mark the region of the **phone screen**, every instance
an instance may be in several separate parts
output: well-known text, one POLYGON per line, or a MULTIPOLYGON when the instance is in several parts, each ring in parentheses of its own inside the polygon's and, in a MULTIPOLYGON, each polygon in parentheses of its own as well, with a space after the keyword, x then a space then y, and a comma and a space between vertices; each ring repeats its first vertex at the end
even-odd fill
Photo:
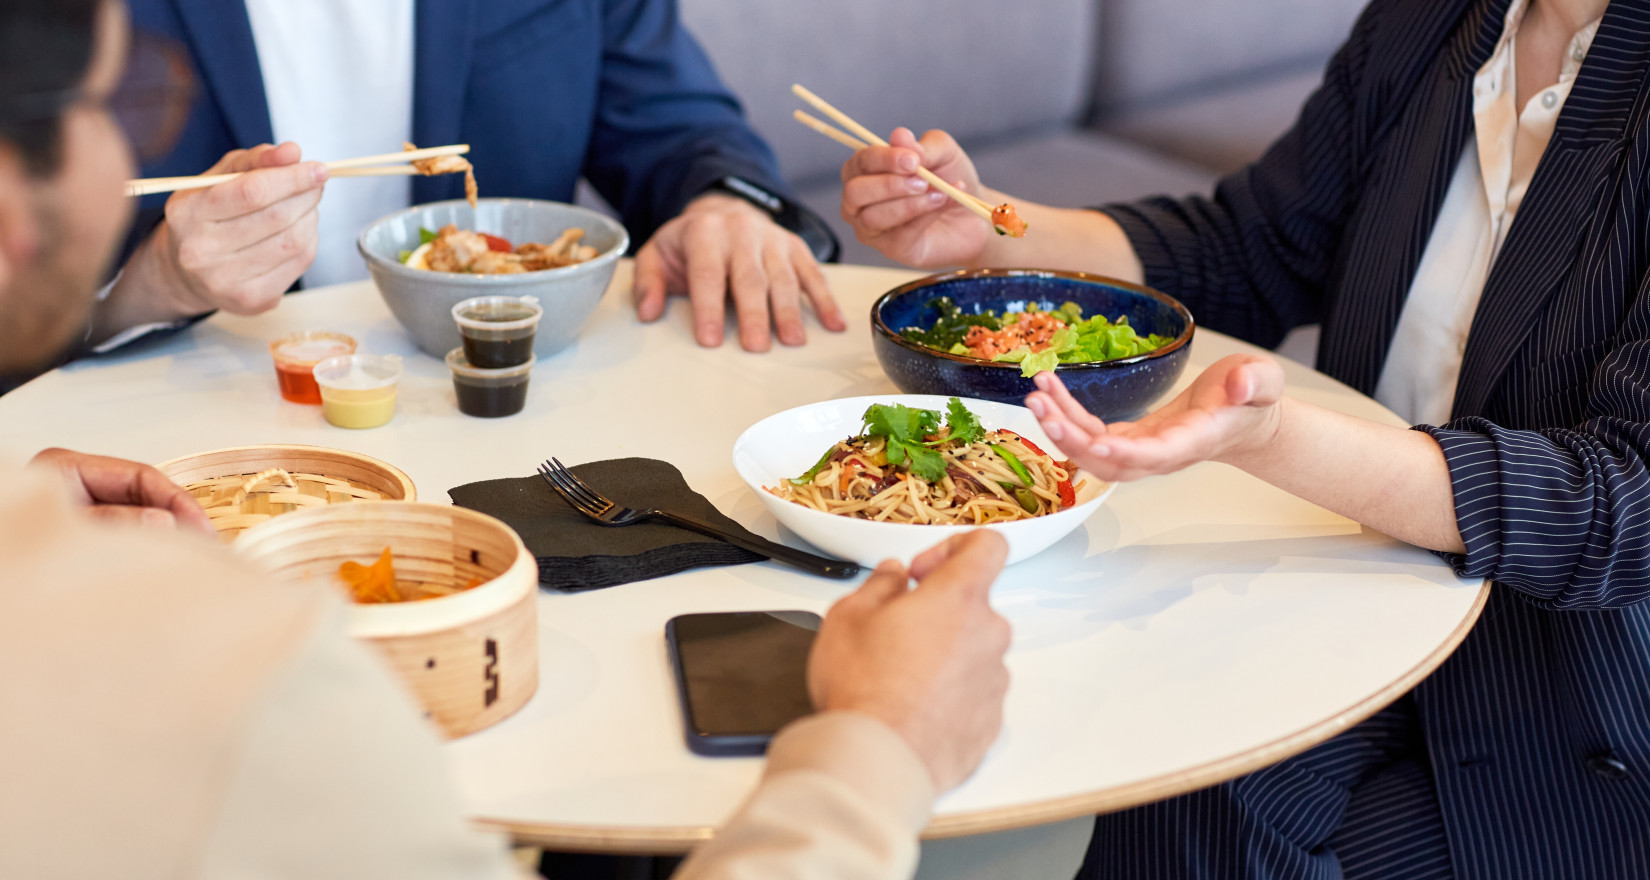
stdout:
POLYGON ((702 754, 761 754, 774 733, 790 722, 814 711, 806 685, 806 660, 821 619, 815 613, 796 611, 688 614, 671 619, 666 628, 683 706, 689 747, 702 754))

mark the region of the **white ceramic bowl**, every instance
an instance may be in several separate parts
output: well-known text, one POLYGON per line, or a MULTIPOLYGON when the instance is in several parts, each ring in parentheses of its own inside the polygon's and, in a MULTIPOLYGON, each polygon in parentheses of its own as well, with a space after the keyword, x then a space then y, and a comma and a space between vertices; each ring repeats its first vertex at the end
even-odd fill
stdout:
MULTIPOLYGON (((891 557, 907 564, 924 550, 977 527, 882 523, 823 513, 776 497, 764 489, 806 472, 831 444, 859 432, 865 410, 874 403, 900 403, 910 407, 943 411, 949 398, 943 396, 890 394, 831 400, 792 409, 766 418, 745 431, 734 445, 733 463, 740 476, 782 524, 824 552, 869 566, 891 557)), ((1077 479, 1086 481, 1072 508, 1037 518, 983 526, 1002 535, 1009 543, 1008 563, 1015 563, 1041 552, 1083 524, 1114 488, 1084 473, 1077 479)), ((1059 455, 1028 409, 1019 406, 966 398, 962 400, 988 430, 1005 428, 1017 432, 1051 454, 1059 455)))

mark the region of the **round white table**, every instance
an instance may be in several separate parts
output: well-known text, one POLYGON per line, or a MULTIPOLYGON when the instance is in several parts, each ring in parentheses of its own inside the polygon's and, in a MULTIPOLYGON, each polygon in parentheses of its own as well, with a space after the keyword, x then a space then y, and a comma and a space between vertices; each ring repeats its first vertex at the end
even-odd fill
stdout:
MULTIPOLYGON (((1174 475, 1121 486, 1087 525, 1039 556, 1009 568, 993 591, 993 602, 1015 627, 1005 728, 976 776, 941 800, 927 836, 945 837, 1022 827, 1128 807, 1214 784, 1303 750, 1368 717, 1426 676, 1458 645, 1482 608, 1488 585, 1457 579, 1441 561, 1218 464, 1204 464, 1174 475)), ((475 480, 531 474, 536 463, 553 455, 568 463, 627 456, 667 459, 724 511, 760 533, 790 541, 735 475, 730 447, 743 428, 774 412, 815 400, 896 391, 877 366, 869 342, 868 303, 913 272, 832 266, 827 273, 853 325, 842 335, 811 327, 808 346, 757 355, 695 346, 682 300, 656 325, 641 325, 631 315, 627 264, 574 347, 537 365, 525 412, 499 421, 461 416, 443 363, 418 354, 367 283, 296 294, 264 317, 217 317, 158 345, 57 370, 0 399, 0 447, 18 453, 54 445, 154 462, 219 447, 284 442, 333 446, 377 456, 406 470, 425 501, 446 502, 445 489, 475 480), (365 350, 407 356, 398 414, 388 426, 364 432, 332 428, 315 408, 281 401, 265 344, 285 332, 314 327, 356 335, 365 350)), ((479 820, 529 843, 591 851, 679 853, 703 838, 738 805, 759 776, 760 760, 697 758, 685 748, 663 638, 665 620, 685 612, 785 608, 823 611, 851 586, 766 563, 709 569, 577 595, 541 592, 541 679, 538 693, 516 717, 446 746, 466 808, 479 820)), ((1290 393, 1333 409, 1398 424, 1380 405, 1302 366, 1288 363, 1290 393)), ((1218 357, 1251 347, 1207 330, 1198 333, 1187 378, 1218 357)))

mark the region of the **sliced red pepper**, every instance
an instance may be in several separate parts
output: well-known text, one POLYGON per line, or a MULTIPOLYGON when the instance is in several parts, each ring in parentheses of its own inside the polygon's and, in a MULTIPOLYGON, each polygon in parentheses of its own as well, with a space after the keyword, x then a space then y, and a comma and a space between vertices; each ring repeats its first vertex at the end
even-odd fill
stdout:
POLYGON ((506 253, 514 253, 514 248, 509 240, 504 238, 485 233, 481 233, 487 244, 490 251, 506 253))
POLYGON ((1011 430, 1005 429, 1000 429, 1002 433, 1005 433, 1013 436, 1020 440, 1024 445, 1038 455, 1047 457, 1047 453, 1027 438, 1011 430))
POLYGON ((1061 502, 1060 509, 1066 509, 1075 506, 1075 492, 1071 480, 1067 479, 1058 483, 1056 489, 1061 502))

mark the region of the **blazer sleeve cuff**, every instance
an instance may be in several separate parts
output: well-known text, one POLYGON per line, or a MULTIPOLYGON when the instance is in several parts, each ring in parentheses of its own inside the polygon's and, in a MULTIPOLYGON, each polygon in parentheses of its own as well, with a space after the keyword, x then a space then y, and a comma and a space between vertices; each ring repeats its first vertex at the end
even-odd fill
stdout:
POLYGON ((1173 244, 1158 224, 1153 222, 1151 215, 1152 207, 1145 201, 1132 204, 1113 204, 1094 209, 1119 223, 1142 266, 1145 285, 1167 293, 1179 287, 1181 278, 1174 255, 1173 244))
POLYGON ((1480 578, 1491 576, 1502 556, 1503 541, 1500 511, 1500 495, 1503 479, 1500 452, 1493 438, 1481 432, 1421 425, 1414 428, 1430 435, 1442 448, 1450 474, 1455 511, 1460 532, 1467 550, 1465 554, 1437 551, 1438 555, 1450 564, 1458 576, 1480 578))
POLYGON ((813 771, 826 775, 894 815, 912 836, 927 825, 936 794, 927 768, 905 740, 883 722, 858 712, 834 711, 814 715, 791 724, 770 743, 764 777, 769 778, 788 773, 813 771))

